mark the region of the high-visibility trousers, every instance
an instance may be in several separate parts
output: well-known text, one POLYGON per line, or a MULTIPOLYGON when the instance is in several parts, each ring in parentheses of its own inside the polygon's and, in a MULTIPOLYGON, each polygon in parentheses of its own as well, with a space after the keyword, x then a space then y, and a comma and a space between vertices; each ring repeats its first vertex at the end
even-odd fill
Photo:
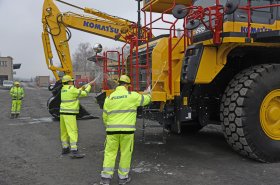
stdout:
POLYGON ((60 131, 62 146, 64 148, 68 148, 70 143, 71 150, 77 150, 78 134, 78 130, 77 126, 76 115, 65 115, 61 114, 60 117, 60 131))
POLYGON ((120 179, 123 179, 128 178, 128 173, 129 175, 131 161, 134 145, 134 134, 114 134, 110 135, 106 135, 105 153, 104 154, 103 169, 101 173, 101 177, 106 178, 112 178, 114 173, 115 163, 116 157, 120 146, 120 158, 118 171, 118 175, 120 179))
POLYGON ((12 100, 11 114, 20 114, 21 108, 22 100, 12 100))

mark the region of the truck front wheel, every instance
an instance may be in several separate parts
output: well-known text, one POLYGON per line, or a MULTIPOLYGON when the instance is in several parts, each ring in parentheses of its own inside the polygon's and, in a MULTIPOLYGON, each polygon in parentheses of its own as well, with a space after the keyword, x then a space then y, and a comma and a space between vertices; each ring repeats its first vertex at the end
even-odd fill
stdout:
POLYGON ((280 161, 280 64, 265 64, 252 67, 243 71, 234 77, 234 78, 229 84, 223 96, 220 108, 220 116, 222 128, 227 141, 234 150, 245 156, 263 162, 273 162, 280 161))

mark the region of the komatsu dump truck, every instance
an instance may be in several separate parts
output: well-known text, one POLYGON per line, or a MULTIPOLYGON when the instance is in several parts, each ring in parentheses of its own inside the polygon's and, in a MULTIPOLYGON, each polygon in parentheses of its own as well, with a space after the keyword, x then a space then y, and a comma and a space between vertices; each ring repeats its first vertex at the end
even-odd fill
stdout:
POLYGON ((128 73, 133 79, 133 90, 142 91, 148 87, 152 88, 152 104, 150 109, 158 109, 162 114, 157 114, 158 121, 170 128, 174 132, 180 133, 182 129, 197 131, 208 124, 221 124, 223 132, 228 143, 234 150, 243 155, 262 162, 272 162, 280 160, 280 34, 280 0, 210 0, 176 1, 156 0, 145 1, 142 10, 146 18, 143 24, 153 30, 158 28, 154 27, 157 20, 169 24, 169 34, 153 38, 139 46, 135 46, 127 62, 128 73), (166 14, 173 14, 176 19, 172 21, 165 18, 166 14), (178 30, 179 19, 182 25, 178 30), (162 14, 159 18, 155 18, 157 14, 162 14), (181 31, 181 35, 175 33, 179 30, 181 31))

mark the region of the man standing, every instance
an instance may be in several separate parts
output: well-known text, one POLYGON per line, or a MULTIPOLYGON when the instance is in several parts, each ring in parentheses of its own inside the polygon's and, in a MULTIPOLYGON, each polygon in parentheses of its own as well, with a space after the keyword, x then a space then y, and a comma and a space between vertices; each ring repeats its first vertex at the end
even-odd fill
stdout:
POLYGON ((127 90, 130 85, 130 79, 127 75, 122 75, 119 80, 119 85, 116 89, 110 96, 106 98, 104 105, 103 115, 103 119, 106 129, 106 142, 103 165, 103 169, 101 173, 101 180, 100 184, 109 185, 114 173, 115 162, 118 151, 120 146, 120 159, 118 171, 119 183, 120 185, 130 182, 131 178, 128 176, 130 170, 130 166, 134 143, 134 136, 137 112, 137 107, 146 105, 150 103, 151 99, 151 95, 142 95, 136 92, 131 92, 127 90))
POLYGON ((83 86, 82 88, 78 89, 74 87, 74 80, 71 76, 67 75, 63 76, 62 81, 63 86, 61 90, 61 94, 60 115, 60 127, 62 147, 62 156, 71 152, 71 157, 74 158, 82 158, 86 155, 78 153, 77 141, 78 143, 78 130, 77 125, 76 116, 79 112, 80 104, 79 105, 79 100, 78 98, 87 96, 89 93, 91 89, 91 84, 89 84, 85 87, 83 86))
POLYGON ((12 102, 11 115, 11 119, 16 118, 18 118, 19 115, 21 110, 22 99, 24 98, 24 91, 22 87, 20 87, 20 83, 16 81, 15 80, 14 85, 10 90, 10 94, 12 98, 12 102))

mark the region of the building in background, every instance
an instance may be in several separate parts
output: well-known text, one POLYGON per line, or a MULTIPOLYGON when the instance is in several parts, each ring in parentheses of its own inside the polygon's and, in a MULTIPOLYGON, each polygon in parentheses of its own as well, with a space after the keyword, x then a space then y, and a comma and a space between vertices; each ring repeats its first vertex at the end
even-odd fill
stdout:
POLYGON ((2 87, 4 79, 5 80, 9 80, 12 81, 13 79, 13 58, 11 57, 0 57, 0 84, 2 87))
POLYGON ((36 76, 36 79, 35 79, 37 86, 42 87, 48 87, 50 84, 50 76, 36 76))
POLYGON ((21 65, 22 64, 13 64, 13 58, 9 56, 5 57, 0 57, 0 85, 1 87, 3 85, 3 81, 6 80, 13 81, 14 79, 13 75, 17 72, 14 71, 14 69, 20 69, 21 65))

